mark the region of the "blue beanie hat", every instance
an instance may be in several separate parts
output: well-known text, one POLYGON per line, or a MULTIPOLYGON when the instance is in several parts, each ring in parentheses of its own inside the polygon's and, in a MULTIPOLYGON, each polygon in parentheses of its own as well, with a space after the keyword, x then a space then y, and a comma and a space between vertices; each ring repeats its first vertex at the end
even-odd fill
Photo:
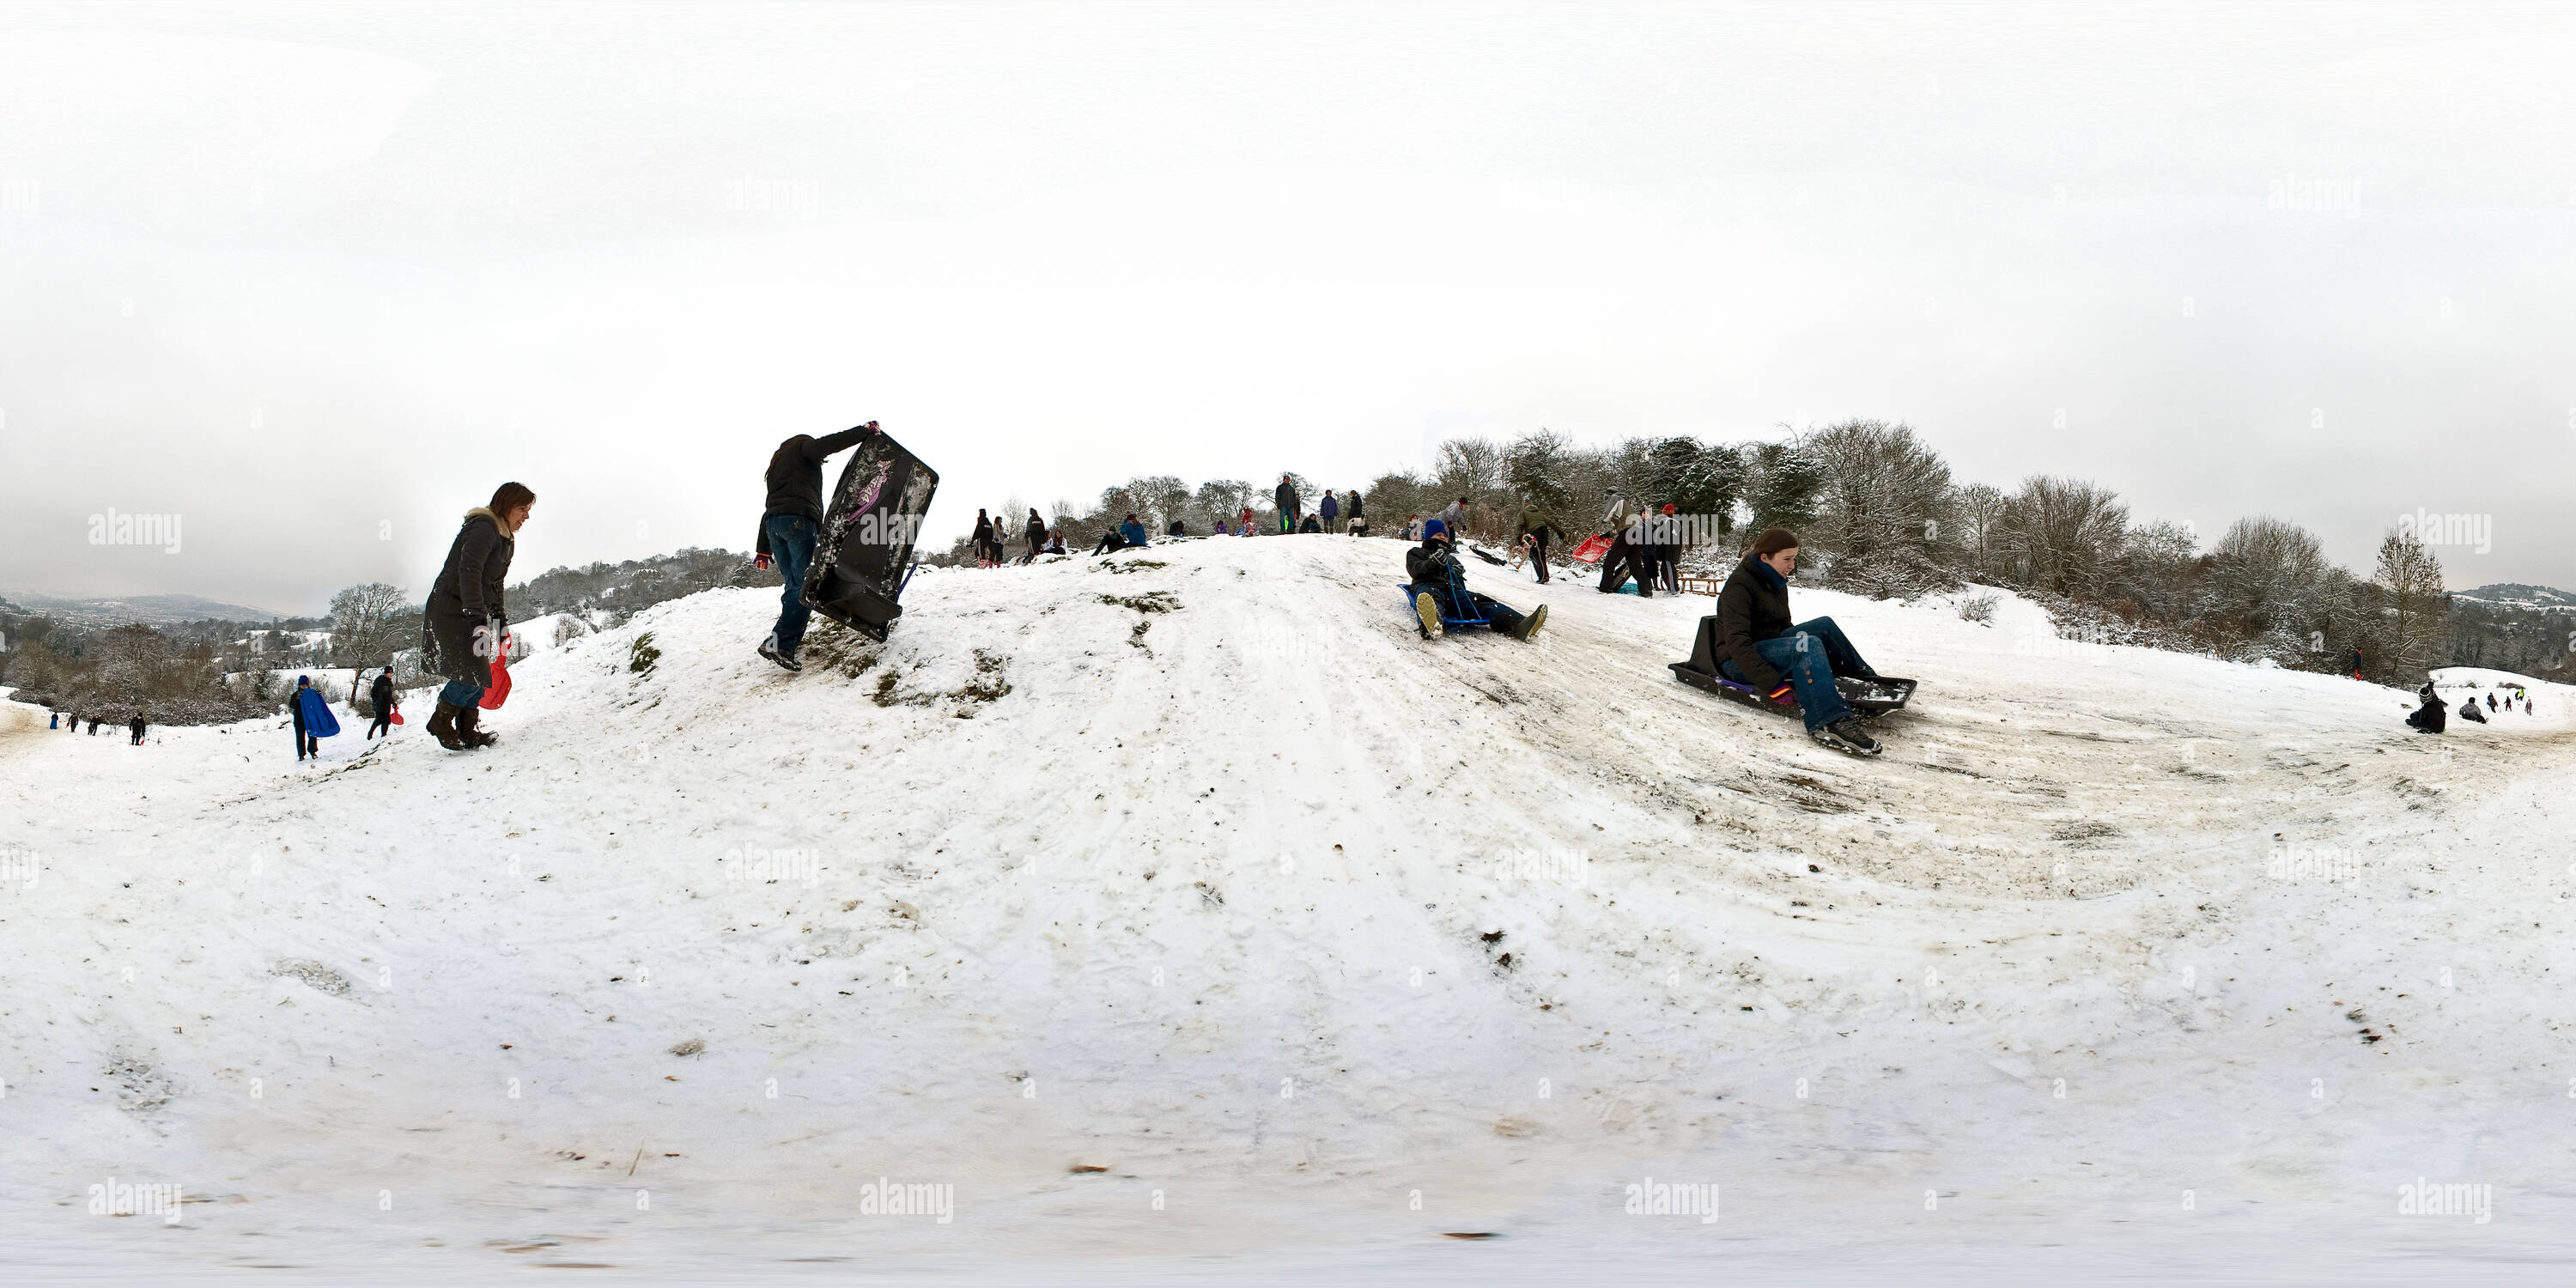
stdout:
POLYGON ((1447 530, 1444 522, 1436 518, 1425 523, 1424 534, 1425 538, 1445 535, 1447 530))
POLYGON ((299 675, 297 683, 299 687, 309 687, 309 676, 303 675, 299 675))

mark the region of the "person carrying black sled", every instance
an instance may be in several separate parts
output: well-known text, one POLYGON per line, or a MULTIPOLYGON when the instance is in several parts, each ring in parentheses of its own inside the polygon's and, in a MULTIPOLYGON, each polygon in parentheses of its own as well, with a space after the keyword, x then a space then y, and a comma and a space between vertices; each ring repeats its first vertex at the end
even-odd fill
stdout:
POLYGON ((822 465, 827 458, 880 431, 875 420, 820 438, 800 433, 784 440, 774 452, 765 471, 767 498, 755 547, 755 566, 766 570, 775 563, 783 578, 782 609, 772 632, 757 649, 759 655, 791 672, 802 671, 795 657, 811 613, 802 600, 802 583, 818 544, 824 504, 822 465))
POLYGON ((2417 693, 2422 705, 2407 717, 2406 724, 2419 731, 2440 734, 2446 730, 2448 708, 2429 678, 2417 693))
POLYGON ((1722 673, 1776 702, 1797 702, 1811 738, 1829 748, 1860 756, 1878 756, 1883 747, 1865 732, 1833 680, 1838 675, 1867 679, 1880 678, 1859 655, 1830 616, 1792 624, 1788 601, 1788 579, 1795 571, 1800 539, 1787 528, 1772 528, 1761 532, 1718 596, 1715 631, 1722 673))
POLYGON ((517 534, 529 520, 536 494, 522 484, 510 481, 496 490, 489 505, 468 511, 425 605, 423 635, 424 669, 447 678, 427 729, 449 751, 489 746, 497 737, 477 728, 480 699, 492 683, 491 662, 502 647, 507 630, 504 589, 517 534))
POLYGON ((391 667, 386 667, 373 681, 369 689, 371 706, 374 713, 373 720, 365 739, 371 741, 380 734, 389 736, 396 700, 391 667))
POLYGON ((1523 641, 1531 639, 1544 624, 1548 608, 1543 604, 1527 615, 1490 598, 1468 590, 1445 521, 1435 519, 1426 523, 1423 541, 1406 552, 1406 564, 1422 639, 1438 638, 1444 634, 1443 616, 1461 618, 1484 617, 1495 631, 1523 641))

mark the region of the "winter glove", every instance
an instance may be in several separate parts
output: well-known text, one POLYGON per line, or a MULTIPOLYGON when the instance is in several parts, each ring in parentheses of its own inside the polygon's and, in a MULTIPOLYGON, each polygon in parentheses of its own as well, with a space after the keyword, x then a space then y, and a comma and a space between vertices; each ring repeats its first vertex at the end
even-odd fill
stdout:
POLYGON ((756 569, 767 571, 771 566, 772 560, 770 555, 766 553, 755 554, 753 562, 756 569))

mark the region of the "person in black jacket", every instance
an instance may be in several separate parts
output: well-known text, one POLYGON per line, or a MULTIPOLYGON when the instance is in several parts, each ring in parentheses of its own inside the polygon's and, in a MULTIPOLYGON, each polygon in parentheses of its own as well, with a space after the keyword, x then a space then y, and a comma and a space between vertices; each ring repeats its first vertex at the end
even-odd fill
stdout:
POLYGON ((1036 509, 1031 508, 1024 529, 1029 548, 1028 554, 1017 562, 1024 565, 1032 563, 1046 544, 1048 536, 1047 526, 1036 509))
POLYGON ((389 736, 392 718, 395 708, 395 687, 392 677, 392 667, 387 667, 373 680, 369 691, 374 720, 367 733, 367 740, 371 740, 380 733, 389 736))
POLYGON ((1296 533, 1300 500, 1290 475, 1284 474, 1273 494, 1279 517, 1281 534, 1296 533))
POLYGON ((824 502, 823 461, 880 430, 876 421, 871 422, 819 438, 804 433, 789 437, 774 452, 765 471, 767 497, 755 549, 755 566, 766 570, 775 563, 783 577, 782 610, 773 629, 758 648, 759 655, 789 671, 802 671, 795 657, 811 616, 802 598, 802 583, 819 541, 824 502))
POLYGON ((531 518, 535 494, 521 483, 509 482, 497 489, 489 505, 468 511, 424 608, 423 651, 426 670, 448 678, 427 729, 450 751, 491 745, 495 735, 477 730, 480 697, 491 684, 490 663, 502 647, 508 626, 504 609, 504 589, 517 534, 531 518))
POLYGON ((995 555, 994 525, 984 509, 979 508, 977 518, 972 535, 972 546, 979 567, 993 567, 997 561, 995 555))
POLYGON ((1495 631, 1526 642, 1543 626, 1548 611, 1544 603, 1528 615, 1467 588, 1446 523, 1437 519, 1428 522, 1422 542, 1406 551, 1406 568, 1423 639, 1444 635, 1443 618, 1485 617, 1495 631))
POLYGON ((1778 703, 1797 702, 1811 737, 1825 746, 1859 755, 1879 755, 1880 745, 1861 729, 1853 711, 1833 683, 1835 675, 1878 678, 1829 616, 1791 624, 1786 579, 1795 572, 1799 538, 1787 528, 1770 528, 1761 533, 1719 593, 1716 616, 1716 633, 1721 673, 1778 703))
POLYGON ((145 714, 139 710, 134 715, 129 725, 131 736, 131 745, 142 745, 147 728, 145 714))
POLYGON ((1364 509, 1364 496, 1359 490, 1354 489, 1347 494, 1347 506, 1346 515, 1350 536, 1363 537, 1367 535, 1367 524, 1364 509))
POLYGON ((2422 705, 2407 717, 2407 725, 2420 731, 2440 734, 2445 732, 2447 724, 2447 708, 2444 700, 2437 692, 2429 678, 2417 693, 2422 705))

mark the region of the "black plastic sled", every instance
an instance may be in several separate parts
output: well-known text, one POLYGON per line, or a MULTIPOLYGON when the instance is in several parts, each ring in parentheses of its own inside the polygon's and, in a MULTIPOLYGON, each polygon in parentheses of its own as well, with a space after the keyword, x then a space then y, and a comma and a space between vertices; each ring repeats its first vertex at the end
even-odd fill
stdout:
POLYGON ((826 512, 817 550, 806 574, 800 597, 815 612, 881 642, 903 610, 897 602, 911 565, 914 544, 938 483, 937 473, 881 431, 855 444, 826 512))
MULTIPOLYGON (((1691 660, 1668 664, 1677 679, 1720 697, 1767 712, 1786 715, 1800 714, 1801 708, 1793 701, 1786 703, 1772 702, 1747 685, 1724 676, 1718 669, 1715 616, 1701 618, 1691 660)), ((1836 687, 1860 718, 1874 718, 1904 708, 1917 688, 1916 680, 1890 677, 1871 679, 1836 677, 1836 687)))

